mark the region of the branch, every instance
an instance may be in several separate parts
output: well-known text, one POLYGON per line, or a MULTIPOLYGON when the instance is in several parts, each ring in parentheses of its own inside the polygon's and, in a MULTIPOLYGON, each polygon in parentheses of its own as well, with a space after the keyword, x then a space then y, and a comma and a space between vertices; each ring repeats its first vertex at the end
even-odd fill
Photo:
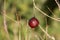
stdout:
POLYGON ((48 15, 36 6, 34 0, 33 0, 33 4, 36 9, 44 15, 56 21, 60 22, 60 20, 56 18, 52 17, 48 15))
POLYGON ((58 1, 59 0, 55 0, 55 1, 58 6, 58 7, 60 11, 60 5, 58 1))
POLYGON ((47 36, 53 40, 54 40, 56 39, 52 36, 51 36, 39 25, 40 28, 46 35, 47 36))
POLYGON ((53 13, 49 7, 47 7, 48 9, 56 19, 60 19, 59 17, 58 17, 53 13))
MULTIPOLYGON (((33 4, 36 9, 44 15, 52 19, 60 22, 60 20, 59 20, 48 15, 36 6, 34 0, 33 0, 33 4)), ((47 36, 53 40, 55 40, 55 38, 51 36, 39 25, 40 28, 46 35, 47 36)))

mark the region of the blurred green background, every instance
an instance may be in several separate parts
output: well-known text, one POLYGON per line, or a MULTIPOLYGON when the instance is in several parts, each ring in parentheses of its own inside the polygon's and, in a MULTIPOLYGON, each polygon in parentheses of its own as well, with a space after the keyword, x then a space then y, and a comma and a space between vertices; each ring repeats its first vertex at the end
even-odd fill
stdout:
MULTIPOLYGON (((42 14, 43 14, 38 11, 38 10, 35 9, 33 5, 33 0, 0 0, 0 40, 53 40, 46 36, 45 33, 39 27, 34 28, 34 29, 30 28, 30 26, 29 26, 27 21, 29 21, 29 19, 31 19, 32 17, 34 17, 34 14, 36 18, 38 19, 39 22, 41 23, 39 25, 41 25, 44 28, 44 30, 46 30, 46 26, 49 34, 52 36, 54 36, 56 40, 60 40, 60 22, 51 19, 42 14), (5 29, 5 26, 4 26, 4 18, 3 18, 3 14, 5 13, 3 11, 5 11, 6 12, 6 16, 5 16, 6 17, 6 25, 7 25, 6 29, 5 29), (6 29, 7 29, 7 32, 6 32, 6 29), (8 33, 7 33, 8 32, 8 33)), ((56 17, 57 18, 57 17, 60 18, 60 12, 59 10, 58 7, 54 0, 35 0, 36 6, 39 7, 40 9, 43 10, 45 13, 48 14, 49 16, 51 16, 51 17, 56 17), (49 10, 50 9, 53 12, 53 14, 49 10), (50 8, 48 9, 48 8, 50 8), (54 15, 56 15, 54 16, 54 15)))

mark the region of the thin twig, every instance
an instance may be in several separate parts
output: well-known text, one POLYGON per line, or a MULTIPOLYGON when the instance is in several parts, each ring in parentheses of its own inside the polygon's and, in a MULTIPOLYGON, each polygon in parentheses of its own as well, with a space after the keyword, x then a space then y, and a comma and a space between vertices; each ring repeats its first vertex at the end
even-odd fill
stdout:
MULTIPOLYGON (((33 6, 33 17, 36 17, 35 11, 35 7, 33 6)), ((41 35, 40 37, 39 35, 40 39, 39 39, 36 34, 35 36, 38 40, 42 39, 40 40, 44 40, 41 35)), ((34 5, 34 3, 32 4, 34 5)))
MULTIPOLYGON (((7 23, 6 23, 6 18, 5 15, 6 15, 5 12, 3 12, 4 28, 6 33, 7 33, 7 38, 8 38, 8 40, 10 40, 10 38, 9 38, 9 33, 8 34, 7 23)), ((4 10, 5 11, 5 10, 4 10)))
POLYGON ((13 7, 15 10, 14 11, 16 15, 16 25, 13 31, 14 33, 14 40, 19 40, 19 26, 20 22, 18 12, 17 14, 16 7, 16 6, 14 6, 15 5, 17 5, 15 3, 14 4, 13 7), (18 32, 18 36, 17 34, 18 32))
POLYGON ((60 5, 58 1, 59 0, 55 0, 55 1, 58 6, 58 7, 60 11, 60 5))
POLYGON ((40 28, 46 35, 47 36, 53 40, 54 40, 56 39, 52 36, 51 36, 39 25, 40 28))
POLYGON ((45 39, 40 35, 37 33, 35 33, 39 35, 36 36, 39 36, 40 39, 43 40, 45 39))
POLYGON ((55 18, 60 19, 60 18, 59 18, 53 13, 49 7, 47 7, 50 12, 52 13, 55 18))
POLYGON ((26 31, 25 40, 29 40, 29 35, 28 30, 27 26, 28 28, 28 20, 26 20, 26 26, 27 24, 26 31))
POLYGON ((3 10, 2 11, 3 19, 4 25, 4 29, 7 34, 7 39, 10 40, 9 33, 8 32, 6 20, 6 16, 4 15, 6 15, 6 11, 5 7, 6 5, 6 1, 4 1, 3 10))
MULTIPOLYGON (((46 24, 46 28, 45 29, 48 34, 48 29, 47 18, 45 17, 46 24)), ((47 38, 46 34, 44 34, 43 39, 46 39, 47 40, 48 36, 47 38)))
POLYGON ((50 12, 51 12, 54 17, 58 17, 55 15, 54 14, 49 7, 47 7, 50 12))
POLYGON ((16 23, 17 21, 6 15, 4 16, 8 18, 11 20, 16 23))
MULTIPOLYGON (((40 40, 38 36, 39 35, 36 35, 34 36, 38 39, 36 40, 40 40)), ((42 40, 43 40, 43 39, 42 38, 42 40)))
MULTIPOLYGON (((29 40, 34 37, 36 38, 33 39, 37 38, 35 39, 40 40, 37 34, 36 34, 32 32, 32 33, 29 34, 29 40)), ((43 40, 43 39, 42 38, 42 40, 43 40)))
POLYGON ((60 23, 60 20, 55 18, 48 15, 36 6, 34 0, 33 1, 34 7, 40 12, 44 15, 56 21, 59 21, 60 23))
MULTIPOLYGON (((46 31, 48 34, 48 29, 47 18, 45 19, 46 23, 46 31)), ((46 40, 47 40, 47 36, 45 35, 46 36, 46 40)))
MULTIPOLYGON (((48 25, 46 25, 46 31, 48 34, 48 25)), ((46 40, 47 40, 47 36, 46 35, 46 40)))

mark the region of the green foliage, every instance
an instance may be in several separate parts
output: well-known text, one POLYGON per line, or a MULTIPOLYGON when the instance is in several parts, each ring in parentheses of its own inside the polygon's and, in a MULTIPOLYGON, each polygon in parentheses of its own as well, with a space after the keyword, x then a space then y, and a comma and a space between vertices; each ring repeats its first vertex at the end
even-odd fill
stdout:
MULTIPOLYGON (((27 21, 29 21, 29 19, 35 16, 38 20, 39 21, 39 25, 41 25, 44 28, 44 30, 46 30, 46 27, 48 25, 48 29, 47 30, 48 30, 48 32, 50 35, 53 35, 56 38, 56 40, 60 40, 59 36, 60 37, 60 22, 55 21, 45 16, 37 10, 35 9, 33 5, 33 1, 32 0, 5 0, 4 2, 3 0, 0 0, 0 40, 7 40, 8 38, 7 36, 9 34, 9 37, 11 40, 18 40, 19 37, 19 40, 38 40, 38 39, 41 39, 42 40, 42 38, 44 39, 46 39, 46 34, 40 29, 39 26, 36 28, 33 29, 29 27, 28 22, 27 21), (8 31, 8 34, 6 33, 6 30, 4 29, 6 27, 4 26, 4 18, 3 18, 3 14, 5 13, 3 11, 5 11, 6 12, 6 16, 5 16, 6 17, 7 31, 8 31), (35 37, 35 35, 38 35, 35 37), (32 37, 29 39, 29 37, 32 37), (42 38, 41 38, 42 37, 42 38)), ((58 7, 56 7, 57 6, 54 0, 35 0, 35 3, 36 3, 37 7, 39 7, 42 10, 47 13, 46 14, 48 14, 49 16, 57 18, 58 16, 59 20, 60 20, 60 11, 59 11, 58 7), (47 7, 49 7, 53 13, 54 13, 52 14, 48 9, 47 7), (53 16, 56 15, 56 16, 53 16), (53 14, 55 14, 53 15, 53 14)), ((51 40, 47 37, 47 40, 51 40)))

